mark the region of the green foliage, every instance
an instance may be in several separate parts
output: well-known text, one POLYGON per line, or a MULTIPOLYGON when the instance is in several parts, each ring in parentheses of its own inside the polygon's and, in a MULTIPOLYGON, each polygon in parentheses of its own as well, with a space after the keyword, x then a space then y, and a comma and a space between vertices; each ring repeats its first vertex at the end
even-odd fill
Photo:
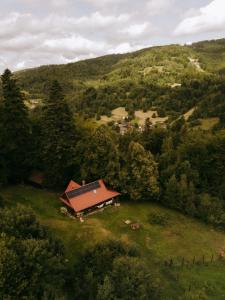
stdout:
POLYGON ((104 282, 100 286, 98 290, 98 294, 96 299, 100 300, 115 299, 121 299, 128 300, 132 299, 137 300, 141 299, 144 300, 158 299, 158 290, 153 276, 146 267, 146 266, 140 259, 131 257, 121 257, 116 259, 115 259, 112 270, 109 275, 104 278, 104 282))
POLYGON ((119 160, 119 153, 117 143, 115 136, 109 128, 105 126, 100 126, 90 135, 85 136, 77 145, 76 150, 77 164, 81 171, 80 175, 82 179, 89 180, 96 180, 100 178, 104 179, 113 186, 118 186, 119 180, 120 165, 119 160))
POLYGON ((47 236, 47 232, 45 228, 37 221, 35 214, 32 209, 24 207, 25 206, 16 206, 16 208, 13 212, 13 209, 7 209, 7 208, 0 210, 0 224, 1 232, 4 232, 6 235, 15 237, 16 238, 28 239, 31 238, 46 238, 47 236))
POLYGON ((53 187, 62 186, 68 182, 72 175, 74 164, 74 152, 76 140, 75 132, 75 128, 72 115, 67 104, 64 99, 61 88, 58 82, 56 81, 52 83, 49 97, 43 110, 43 115, 41 121, 41 154, 45 176, 46 186, 53 187))
POLYGON ((136 249, 121 242, 112 240, 97 245, 83 253, 75 267, 75 274, 78 275, 75 282, 75 289, 78 294, 78 299, 117 299, 143 299, 155 299, 151 297, 156 291, 156 286, 152 283, 155 281, 139 257, 139 255, 136 249), (88 281, 88 289, 85 287, 88 281))
POLYGON ((26 178, 29 171, 30 163, 30 123, 28 117, 28 112, 25 106, 23 97, 15 81, 12 77, 12 73, 7 69, 2 76, 3 103, 1 108, 0 133, 0 184, 4 184, 8 182, 19 182, 26 178))
POLYGON ((174 144, 173 140, 178 138, 172 131, 163 148, 163 153, 160 158, 160 168, 161 182, 163 189, 163 196, 162 200, 164 204, 172 208, 178 209, 183 212, 190 215, 199 217, 207 222, 212 223, 219 226, 224 227, 224 210, 225 206, 224 199, 224 149, 224 132, 222 131, 216 134, 194 131, 184 133, 178 142, 177 149, 171 150, 171 143, 174 144))
POLYGON ((121 185, 124 193, 128 194, 132 200, 136 200, 143 199, 146 197, 149 199, 156 198, 159 192, 158 177, 158 170, 157 165, 151 153, 146 151, 143 146, 138 143, 131 142, 124 157, 124 164, 121 171, 121 185))
POLYGON ((65 283, 63 247, 57 240, 53 239, 41 225, 37 221, 32 211, 23 207, 18 206, 9 210, 7 208, 0 210, 1 220, 0 229, 1 227, 0 242, 0 299, 58 299, 63 292, 63 288, 65 283))
POLYGON ((128 256, 135 257, 139 255, 136 249, 118 241, 111 240, 109 241, 100 243, 83 253, 78 262, 75 266, 75 273, 76 277, 74 289, 77 291, 77 295, 79 299, 96 299, 97 294, 99 285, 104 281, 105 276, 107 276, 112 269, 114 260, 118 257, 124 256, 128 256), (86 284, 88 281, 89 289, 86 289, 86 284))
POLYGON ((146 149, 155 155, 157 154, 161 154, 161 152, 164 139, 165 140, 167 133, 166 129, 160 128, 152 128, 149 120, 147 119, 145 124, 145 128, 143 134, 143 141, 145 148, 146 149))

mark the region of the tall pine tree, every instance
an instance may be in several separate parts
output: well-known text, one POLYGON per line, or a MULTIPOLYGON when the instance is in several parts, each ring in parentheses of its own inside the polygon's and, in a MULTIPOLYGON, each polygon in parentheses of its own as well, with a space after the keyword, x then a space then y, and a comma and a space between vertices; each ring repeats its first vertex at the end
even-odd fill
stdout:
POLYGON ((74 166, 74 149, 76 141, 75 131, 75 127, 72 114, 64 98, 61 87, 57 81, 54 81, 51 86, 49 98, 47 100, 43 111, 43 115, 41 123, 41 153, 43 168, 45 175, 45 182, 46 186, 51 187, 63 186, 71 177, 74 172, 73 168, 74 166))
POLYGON ((11 72, 7 69, 1 77, 2 82, 3 102, 1 114, 0 153, 0 168, 1 166, 0 175, 0 179, 4 184, 8 181, 13 182, 19 182, 27 176, 30 164, 30 132, 30 127, 27 108, 25 106, 23 97, 13 77, 11 72))

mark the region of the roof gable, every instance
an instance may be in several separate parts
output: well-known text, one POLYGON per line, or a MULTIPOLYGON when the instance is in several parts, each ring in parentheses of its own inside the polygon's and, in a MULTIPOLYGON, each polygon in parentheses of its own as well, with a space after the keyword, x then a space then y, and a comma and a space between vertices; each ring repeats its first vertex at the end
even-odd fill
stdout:
POLYGON ((71 180, 68 185, 65 192, 66 193, 72 190, 77 189, 81 187, 81 185, 80 185, 74 181, 72 180, 71 180))

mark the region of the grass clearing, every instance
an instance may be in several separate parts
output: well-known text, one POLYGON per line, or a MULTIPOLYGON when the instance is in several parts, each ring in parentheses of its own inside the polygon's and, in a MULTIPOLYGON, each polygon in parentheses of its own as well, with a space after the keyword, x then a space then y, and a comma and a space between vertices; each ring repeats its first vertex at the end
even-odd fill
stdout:
POLYGON ((111 111, 112 116, 111 117, 105 116, 101 116, 101 118, 100 122, 104 123, 103 124, 107 123, 111 121, 120 121, 127 117, 128 116, 128 112, 125 109, 125 107, 119 107, 111 111))
POLYGON ((138 121, 139 126, 140 125, 144 125, 147 118, 149 118, 152 124, 155 125, 158 123, 165 123, 168 119, 168 117, 159 117, 157 111, 154 111, 150 110, 146 112, 145 112, 142 110, 137 110, 139 111, 135 111, 135 116, 138 121))
MULTIPOLYGON (((136 123, 141 126, 142 125, 143 126, 144 125, 147 118, 149 118, 153 125, 165 123, 168 119, 168 117, 164 117, 164 118, 158 116, 158 112, 156 111, 150 110, 146 112, 145 112, 142 110, 137 110, 139 111, 135 111, 135 118, 132 122, 132 123, 136 123)), ((98 122, 101 122, 101 124, 105 124, 111 121, 115 121, 116 122, 121 121, 128 116, 128 112, 125 109, 125 107, 119 107, 111 111, 112 115, 111 117, 105 116, 101 116, 101 120, 98 122)))
POLYGON ((200 128, 204 130, 209 130, 215 126, 215 125, 219 123, 219 118, 217 117, 213 118, 202 119, 200 120, 201 122, 200 128))
POLYGON ((197 292, 206 294, 206 299, 225 300, 225 287, 224 283, 225 273, 225 265, 221 262, 217 261, 211 264, 194 266, 166 268, 163 261, 172 259, 179 266, 184 256, 186 261, 192 262, 194 255, 198 261, 205 255, 206 261, 210 259, 212 254, 216 257, 225 247, 225 234, 209 226, 171 210, 166 209, 151 203, 139 203, 121 202, 121 207, 108 207, 102 212, 85 218, 85 222, 81 223, 77 220, 73 220, 60 214, 59 209, 62 206, 58 199, 58 194, 21 185, 20 186, 13 186, 4 189, 0 192, 12 206, 18 203, 24 204, 32 207, 43 224, 48 225, 53 233, 62 240, 65 246, 68 259, 72 262, 76 260, 80 252, 94 244, 105 239, 112 238, 120 239, 128 243, 135 244, 140 250, 147 263, 155 268, 155 264, 157 264, 164 289, 163 299, 181 299, 189 285, 197 292), (163 215, 168 217, 168 224, 164 225, 154 225, 149 222, 149 215, 163 215), (138 222, 142 227, 138 230, 133 230, 123 222, 128 219, 134 222, 138 222))

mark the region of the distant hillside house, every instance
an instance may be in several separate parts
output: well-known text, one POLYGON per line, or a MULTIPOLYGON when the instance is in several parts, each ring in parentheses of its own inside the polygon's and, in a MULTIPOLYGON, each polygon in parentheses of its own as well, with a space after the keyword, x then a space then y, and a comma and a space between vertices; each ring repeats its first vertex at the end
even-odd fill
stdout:
POLYGON ((61 195, 60 200, 75 212, 76 216, 82 216, 82 215, 104 207, 105 206, 110 205, 114 203, 116 197, 120 196, 120 193, 111 190, 106 187, 103 180, 99 180, 88 184, 80 185, 74 181, 70 181, 69 185, 63 194, 61 195))

